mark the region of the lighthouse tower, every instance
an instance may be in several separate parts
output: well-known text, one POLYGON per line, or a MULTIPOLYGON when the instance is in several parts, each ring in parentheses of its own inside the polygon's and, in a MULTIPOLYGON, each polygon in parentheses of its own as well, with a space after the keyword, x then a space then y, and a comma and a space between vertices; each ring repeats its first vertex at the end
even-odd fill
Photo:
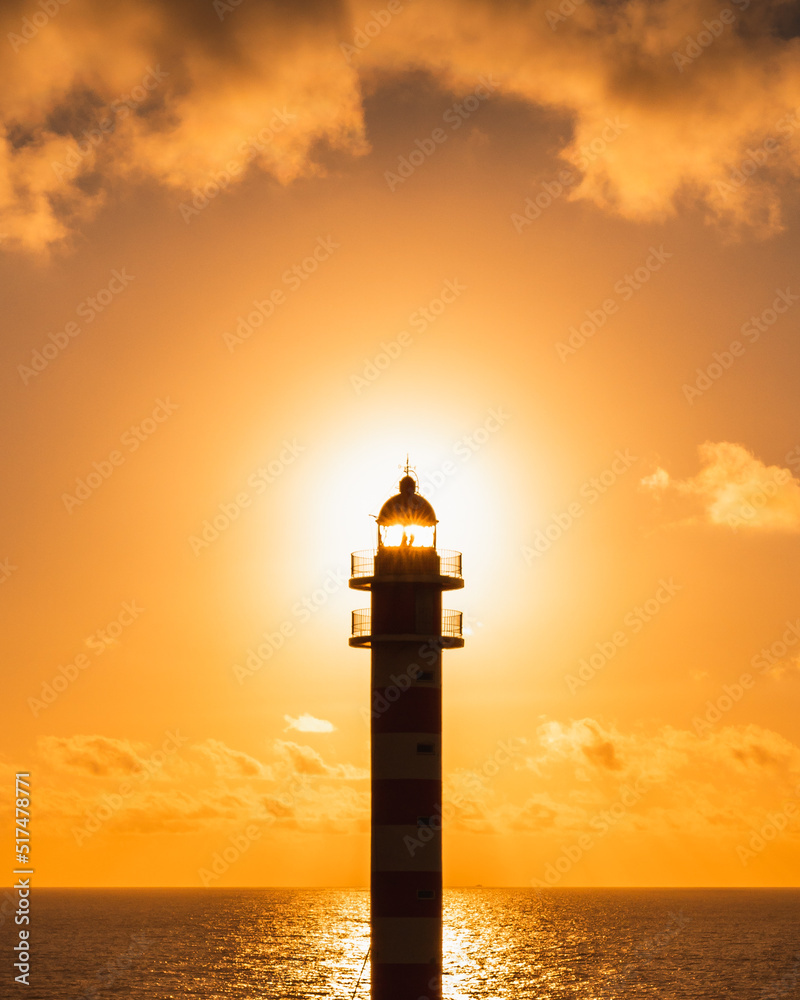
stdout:
POLYGON ((436 549, 436 516, 431 504, 421 496, 407 467, 397 494, 385 502, 377 518, 377 549, 353 553, 350 588, 371 592, 371 608, 353 612, 351 645, 371 649, 371 944, 372 1000, 440 1000, 442 949, 442 649, 463 647, 461 612, 442 611, 442 591, 463 588, 460 553, 436 549))

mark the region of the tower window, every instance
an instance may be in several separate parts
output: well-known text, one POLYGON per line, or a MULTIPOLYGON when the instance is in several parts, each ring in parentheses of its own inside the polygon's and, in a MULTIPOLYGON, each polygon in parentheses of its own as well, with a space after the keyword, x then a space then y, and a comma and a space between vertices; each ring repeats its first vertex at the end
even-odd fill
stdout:
POLYGON ((416 750, 418 754, 429 755, 433 755, 436 751, 435 744, 431 743, 417 743, 416 750))
POLYGON ((428 889, 417 889, 417 898, 421 900, 424 899, 435 899, 435 891, 428 889))
POLYGON ((418 680, 428 682, 434 681, 434 672, 429 670, 422 670, 418 677, 418 680))
POLYGON ((441 825, 438 816, 417 816, 417 827, 429 827, 435 830, 441 830, 441 825))

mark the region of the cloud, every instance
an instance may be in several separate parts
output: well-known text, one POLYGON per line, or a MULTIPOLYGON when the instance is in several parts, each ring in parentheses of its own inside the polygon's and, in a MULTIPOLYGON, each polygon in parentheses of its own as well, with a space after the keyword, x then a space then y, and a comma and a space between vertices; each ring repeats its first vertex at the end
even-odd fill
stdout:
POLYGON ((26 38, 22 34, 24 10, 9 4, 0 13, 0 32, 8 48, 0 66, 4 133, 0 142, 0 227, 12 242, 36 251, 67 236, 73 226, 99 209, 114 184, 153 180, 176 191, 189 206, 241 181, 250 169, 263 170, 281 183, 324 172, 317 151, 321 145, 358 155, 366 150, 358 80, 338 49, 337 36, 343 13, 337 3, 284 3, 249 0, 221 20, 210 3, 125 0, 70 0, 70 5, 26 38))
POLYGON ((211 762, 217 774, 224 777, 241 778, 265 778, 271 775, 270 769, 254 758, 240 751, 233 750, 218 740, 208 739, 204 743, 195 745, 196 750, 211 762))
POLYGON ((307 775, 327 775, 333 771, 324 762, 320 754, 311 747, 299 745, 289 741, 276 741, 276 750, 286 761, 296 773, 307 775))
POLYGON ((135 747, 130 742, 96 735, 76 735, 68 737, 42 736, 38 741, 38 755, 59 770, 95 777, 103 777, 125 775, 132 775, 144 769, 144 761, 137 750, 142 750, 141 744, 135 747))
POLYGON ((300 732, 308 732, 325 733, 335 731, 336 727, 330 722, 326 720, 318 719, 307 713, 301 715, 296 719, 289 715, 284 715, 284 719, 288 724, 284 731, 296 730, 300 732))
MULTIPOLYGON (((159 747, 96 735, 44 736, 38 742, 37 808, 48 829, 82 845, 93 838, 119 834, 198 833, 254 822, 280 829, 344 833, 366 828, 369 816, 369 792, 361 789, 370 772, 347 763, 328 764, 313 748, 281 740, 274 742, 271 756, 264 761, 213 738, 194 743, 171 731, 159 747)), ((0 760, 0 771, 11 773, 9 762, 0 760)))
MULTIPOLYGON (((184 788, 179 785, 167 790, 145 785, 107 822, 108 832, 143 835, 150 835, 163 833, 184 834, 196 833, 206 828, 242 822, 243 817, 248 816, 255 820, 263 817, 263 810, 258 809, 255 796, 220 794, 219 789, 184 788)), ((104 804, 102 799, 83 804, 83 815, 91 817, 104 804)))
POLYGON ((776 681, 781 681, 788 677, 793 678, 800 673, 800 654, 796 654, 777 659, 765 660, 762 669, 762 673, 776 681))
MULTIPOLYGON (((765 236, 781 228, 782 186, 792 187, 800 169, 800 118, 800 67, 796 26, 783 16, 790 5, 781 0, 733 0, 734 24, 722 28, 710 46, 698 46, 696 57, 683 64, 680 57, 709 21, 718 19, 721 5, 714 0, 621 0, 617 2, 577 4, 574 14, 554 23, 548 15, 559 8, 552 0, 522 3, 452 1, 406 10, 360 57, 377 73, 412 65, 433 68, 443 83, 458 92, 469 93, 481 75, 489 72, 501 82, 500 94, 560 110, 572 121, 573 131, 558 153, 579 170, 581 179, 571 195, 634 220, 661 219, 690 204, 701 204, 707 217, 731 230, 746 226, 765 236), (609 123, 622 125, 622 134, 610 141, 609 123)), ((363 17, 368 4, 357 4, 363 17)))
POLYGON ((614 745, 611 741, 597 739, 593 744, 583 747, 583 753, 590 761, 610 771, 615 771, 620 770, 622 766, 617 757, 614 745))
POLYGON ((635 0, 577 5, 574 15, 552 24, 553 0, 496 3, 489 0, 445 0, 435 5, 406 5, 350 59, 342 49, 372 17, 370 2, 247 0, 226 13, 185 0, 72 0, 45 24, 25 30, 25 7, 8 3, 0 13, 0 32, 9 47, 1 64, 0 227, 11 243, 36 251, 65 238, 123 185, 152 180, 173 192, 188 214, 257 169, 282 184, 323 173, 326 149, 357 157, 369 151, 361 92, 413 70, 426 72, 446 91, 465 97, 483 76, 497 80, 494 100, 510 99, 557 110, 569 126, 557 154, 575 167, 580 179, 569 195, 633 220, 662 219, 691 204, 700 205, 707 218, 733 231, 745 226, 763 236, 780 230, 784 197, 800 174, 800 45, 786 0, 733 0, 734 19, 692 57, 684 54, 720 11, 718 0, 635 0), (610 142, 609 121, 620 128, 610 142))
POLYGON ((328 765, 317 751, 306 745, 300 745, 290 741, 276 740, 274 746, 276 753, 288 767, 293 772, 300 775, 313 775, 354 780, 361 780, 369 776, 369 772, 348 764, 328 765))
POLYGON ((695 476, 682 480, 673 478, 662 467, 641 481, 641 488, 660 500, 666 501, 670 514, 683 524, 705 524, 754 531, 800 532, 800 483, 786 467, 765 465, 741 444, 705 442, 699 449, 701 469, 695 476))
MULTIPOLYGON (((723 719, 696 729, 663 725, 625 729, 599 718, 543 721, 528 739, 509 741, 510 754, 492 755, 478 767, 451 771, 445 775, 444 814, 448 831, 487 835, 524 832, 558 847, 566 838, 592 831, 592 824, 616 803, 624 803, 613 829, 670 837, 676 832, 716 841, 721 834, 740 837, 763 824, 765 816, 789 800, 800 801, 800 747, 780 734, 756 725, 725 725, 723 719)), ((181 746, 161 761, 155 748, 100 736, 41 737, 37 784, 37 808, 50 833, 83 843, 120 834, 193 834, 234 829, 252 821, 278 834, 282 831, 347 834, 369 829, 368 771, 345 763, 329 763, 311 747, 278 739, 264 762, 215 740, 181 746)))
POLYGON ((529 777, 521 782, 518 772, 507 783, 491 778, 475 781, 467 771, 446 776, 445 815, 452 829, 479 834, 528 833, 550 839, 589 833, 613 805, 617 810, 614 829, 664 836, 678 831, 715 839, 722 825, 735 837, 762 823, 764 815, 778 803, 800 799, 800 747, 779 734, 755 725, 706 725, 701 736, 697 731, 664 725, 625 731, 615 725, 591 718, 567 721, 551 720, 540 725, 528 746, 530 752, 525 761, 529 777))

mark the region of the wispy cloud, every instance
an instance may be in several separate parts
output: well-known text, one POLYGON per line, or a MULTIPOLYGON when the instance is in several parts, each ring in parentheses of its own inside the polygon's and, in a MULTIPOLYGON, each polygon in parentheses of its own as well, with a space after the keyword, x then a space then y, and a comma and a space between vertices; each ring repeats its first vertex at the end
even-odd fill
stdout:
POLYGON ((751 453, 744 445, 726 442, 705 442, 699 449, 701 468, 697 475, 684 479, 673 478, 668 471, 660 467, 641 481, 641 487, 664 505, 663 519, 684 524, 704 524, 754 531, 800 532, 800 483, 787 468, 767 465, 751 453))
MULTIPOLYGON (((800 795, 800 748, 781 734, 754 724, 727 724, 724 717, 708 723, 706 709, 697 707, 702 724, 697 729, 660 725, 625 728, 597 718, 543 721, 529 738, 514 740, 513 756, 500 767, 458 768, 445 775, 444 812, 449 831, 488 835, 514 832, 554 838, 586 832, 592 820, 627 789, 636 790, 636 804, 619 817, 619 828, 657 836, 670 835, 676 831, 714 841, 725 832, 739 837, 776 803, 800 795)), ((96 835, 215 832, 253 821, 276 831, 351 833, 369 828, 368 770, 346 763, 329 762, 312 747, 277 739, 264 761, 214 740, 170 744, 166 750, 100 736, 42 737, 39 742, 37 799, 41 817, 53 834, 68 837, 112 803, 116 804, 96 835)), ((11 776, 11 764, 3 761, 0 770, 11 776)))
POLYGON ((98 735, 76 735, 68 737, 44 736, 38 740, 38 755, 58 770, 96 777, 121 776, 133 774, 142 770, 145 765, 141 753, 144 745, 98 735))
POLYGON ((267 778, 271 776, 271 769, 250 755, 230 748, 220 741, 213 739, 209 739, 202 743, 195 745, 194 749, 212 763, 216 773, 223 777, 242 778, 267 778))
POLYGON ((493 780, 474 781, 466 771, 449 774, 445 799, 456 803, 449 816, 454 828, 474 833, 528 832, 546 837, 589 832, 591 820, 628 789, 637 803, 619 818, 619 828, 662 836, 677 831, 714 839, 723 828, 739 836, 776 801, 800 795, 800 748, 782 735, 756 725, 704 725, 701 735, 691 729, 663 725, 626 730, 601 720, 587 718, 567 721, 553 720, 542 723, 529 743, 525 763, 531 781, 505 785, 493 780))

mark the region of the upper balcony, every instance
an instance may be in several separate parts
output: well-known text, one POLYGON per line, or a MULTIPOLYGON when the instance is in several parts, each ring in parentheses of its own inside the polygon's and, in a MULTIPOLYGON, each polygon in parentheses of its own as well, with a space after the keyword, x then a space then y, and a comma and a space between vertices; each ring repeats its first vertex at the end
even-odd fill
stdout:
POLYGON ((461 589, 464 584, 462 576, 461 553, 453 550, 438 550, 432 547, 398 546, 382 546, 377 549, 363 550, 352 553, 350 588, 369 591, 375 582, 414 582, 437 583, 442 590, 461 589))
POLYGON ((462 611, 442 610, 438 629, 433 629, 430 634, 415 632, 396 634, 383 633, 379 628, 377 634, 373 630, 372 610, 368 608, 352 611, 351 636, 349 642, 350 646, 370 647, 376 642, 413 641, 441 649, 463 648, 464 644, 462 611))

